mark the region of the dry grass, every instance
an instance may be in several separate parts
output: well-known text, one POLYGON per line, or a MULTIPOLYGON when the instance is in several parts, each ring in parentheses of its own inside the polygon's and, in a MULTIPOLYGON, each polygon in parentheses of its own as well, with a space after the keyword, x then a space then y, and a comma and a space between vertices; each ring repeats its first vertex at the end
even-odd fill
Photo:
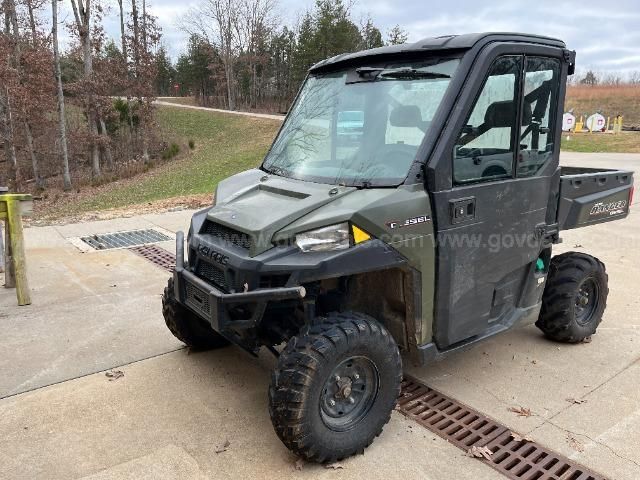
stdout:
POLYGON ((575 115, 585 117, 598 111, 605 116, 613 117, 619 114, 624 116, 624 126, 640 126, 640 85, 622 85, 618 86, 604 85, 593 86, 579 85, 578 86, 568 86, 565 104, 565 110, 573 109, 575 115))

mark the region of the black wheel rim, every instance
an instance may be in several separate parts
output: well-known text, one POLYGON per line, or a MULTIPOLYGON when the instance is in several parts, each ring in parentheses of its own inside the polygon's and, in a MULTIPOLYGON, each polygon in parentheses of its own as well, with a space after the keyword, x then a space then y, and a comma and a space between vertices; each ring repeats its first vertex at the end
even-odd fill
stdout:
POLYGON ((379 386, 379 373, 374 363, 366 357, 354 356, 344 360, 334 369, 323 386, 320 399, 320 411, 322 420, 329 429, 336 431, 345 431, 351 429, 367 415, 376 399, 379 386))
POLYGON ((577 323, 584 326, 590 322, 598 305, 598 298, 599 288, 594 278, 587 278, 579 286, 575 304, 576 318, 577 323))

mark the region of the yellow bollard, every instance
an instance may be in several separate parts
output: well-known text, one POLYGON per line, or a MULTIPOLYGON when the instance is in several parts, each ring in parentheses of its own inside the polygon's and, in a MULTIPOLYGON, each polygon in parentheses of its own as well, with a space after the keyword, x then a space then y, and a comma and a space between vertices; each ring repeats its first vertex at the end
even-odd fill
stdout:
POLYGON ((574 132, 582 132, 582 131, 584 127, 583 117, 581 115, 580 118, 576 124, 575 127, 574 132))
POLYGON ((22 220, 22 215, 30 213, 32 206, 32 196, 25 194, 0 194, 0 219, 5 221, 6 238, 5 253, 5 287, 10 288, 15 287, 19 306, 32 304, 31 303, 26 271, 26 258, 25 253, 22 220))
POLYGON ((607 117, 605 132, 607 133, 609 132, 610 122, 610 116, 607 117))

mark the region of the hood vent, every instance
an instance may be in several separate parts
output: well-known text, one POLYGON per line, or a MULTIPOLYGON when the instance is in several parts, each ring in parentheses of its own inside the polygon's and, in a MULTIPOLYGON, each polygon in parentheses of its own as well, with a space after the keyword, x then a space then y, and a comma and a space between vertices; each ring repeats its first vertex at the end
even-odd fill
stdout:
POLYGON ((207 234, 247 250, 251 249, 251 239, 249 234, 235 230, 226 226, 207 220, 203 226, 200 233, 207 234))

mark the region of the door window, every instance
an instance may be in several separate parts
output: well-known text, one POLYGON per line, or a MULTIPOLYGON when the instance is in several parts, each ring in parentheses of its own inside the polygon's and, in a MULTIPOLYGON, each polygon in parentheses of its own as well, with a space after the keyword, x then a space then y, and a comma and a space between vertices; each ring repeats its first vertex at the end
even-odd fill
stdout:
POLYGON ((554 133, 555 115, 557 111, 557 92, 558 78, 560 71, 560 63, 557 59, 538 57, 527 57, 524 87, 523 112, 520 134, 520 151, 517 164, 517 173, 518 177, 534 176, 552 158, 554 147, 554 133))
POLYGON ((514 155, 515 155, 514 132, 517 122, 519 79, 522 68, 522 56, 505 56, 497 59, 492 65, 482 90, 476 101, 472 111, 465 124, 454 148, 453 170, 455 183, 459 184, 498 179, 512 176, 514 155))

